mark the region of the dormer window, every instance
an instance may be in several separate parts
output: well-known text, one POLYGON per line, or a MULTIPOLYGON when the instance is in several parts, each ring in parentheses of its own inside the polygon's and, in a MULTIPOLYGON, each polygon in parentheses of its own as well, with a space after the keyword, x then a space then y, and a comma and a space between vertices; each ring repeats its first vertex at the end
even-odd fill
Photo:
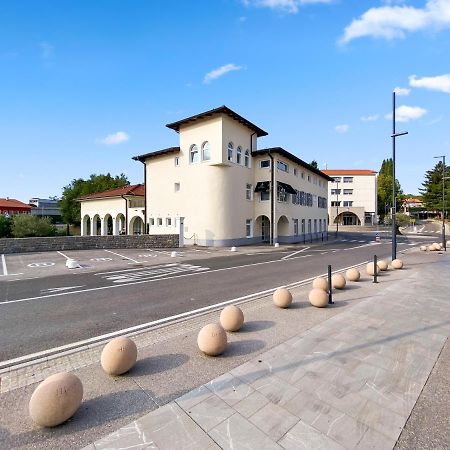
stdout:
POLYGON ((190 148, 190 163, 194 164, 199 162, 199 154, 198 149, 196 145, 192 145, 190 148))
POLYGON ((238 145, 236 156, 236 163, 238 164, 242 164, 242 148, 239 146, 238 145))
POLYGON ((234 146, 232 142, 231 141, 228 145, 227 154, 227 159, 228 161, 233 162, 234 156, 234 146))
POLYGON ((211 158, 210 150, 210 146, 208 141, 207 141, 203 143, 202 148, 202 160, 205 161, 209 161, 211 158))

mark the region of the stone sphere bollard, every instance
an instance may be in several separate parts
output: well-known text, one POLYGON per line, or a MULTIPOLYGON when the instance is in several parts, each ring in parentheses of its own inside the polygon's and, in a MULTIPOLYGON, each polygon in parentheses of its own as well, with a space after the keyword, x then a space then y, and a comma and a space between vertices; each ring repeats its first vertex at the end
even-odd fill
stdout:
POLYGON ((341 274, 333 274, 332 277, 332 287, 339 290, 344 289, 346 285, 346 281, 345 277, 341 274))
POLYGON ((110 375, 120 375, 129 371, 135 363, 137 358, 137 348, 135 343, 130 338, 121 336, 113 339, 105 345, 101 355, 101 364, 104 371, 110 375))
POLYGON ((432 244, 428 246, 427 249, 429 251, 435 251, 434 244, 432 244))
POLYGON ((401 269, 403 268, 403 264, 402 260, 398 259, 396 259, 391 262, 391 266, 395 269, 401 269))
POLYGON ((220 323, 224 330, 232 332, 237 331, 241 328, 244 322, 244 315, 241 309, 234 305, 230 305, 225 307, 222 311, 220 315, 220 323))
POLYGON ((423 245, 421 246, 420 247, 420 251, 427 251, 427 246, 423 245))
POLYGON ((439 251, 441 248, 441 244, 437 243, 433 243, 432 246, 433 247, 435 251, 439 251))
MULTIPOLYGON (((374 266, 373 262, 371 262, 366 265, 366 271, 368 275, 373 276, 374 274, 374 266)), ((376 268, 377 274, 378 274, 380 270, 377 264, 376 268)))
POLYGON ((384 271, 388 270, 388 262, 384 260, 380 260, 376 262, 380 271, 384 271))
POLYGON ((313 288, 309 293, 308 297, 311 304, 312 305, 316 307, 322 308, 327 306, 328 304, 328 294, 322 289, 317 288, 313 288))
POLYGON ((31 397, 29 404, 29 413, 33 421, 38 425, 42 427, 53 427, 61 424, 73 416, 78 409, 82 401, 83 393, 83 387, 79 378, 73 374, 66 372, 62 372, 53 375, 47 378, 37 386, 31 397))
POLYGON ((360 280, 360 274, 359 270, 355 269, 356 268, 351 268, 346 271, 346 278, 350 281, 355 281, 355 282, 360 280))
POLYGON ((284 288, 278 288, 273 294, 273 302, 277 307, 284 308, 288 308, 292 303, 292 295, 288 289, 284 288))
POLYGON ((328 282, 325 278, 321 277, 316 277, 318 278, 315 278, 312 284, 313 288, 321 289, 325 291, 329 290, 328 289, 328 282))
POLYGON ((221 354, 225 350, 227 343, 227 336, 225 331, 221 325, 214 323, 210 323, 203 327, 198 334, 197 343, 200 350, 207 355, 212 356, 216 356, 221 354))

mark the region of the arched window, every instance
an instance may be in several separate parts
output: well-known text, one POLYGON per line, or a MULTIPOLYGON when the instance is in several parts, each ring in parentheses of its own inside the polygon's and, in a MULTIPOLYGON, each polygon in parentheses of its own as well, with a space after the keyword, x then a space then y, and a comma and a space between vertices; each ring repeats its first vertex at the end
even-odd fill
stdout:
POLYGON ((250 153, 248 149, 245 151, 244 160, 244 166, 249 168, 250 166, 250 153))
POLYGON ((197 146, 195 144, 190 147, 190 163, 198 163, 199 161, 199 154, 197 146))
POLYGON ((203 143, 202 148, 202 159, 203 161, 207 161, 211 159, 210 148, 209 142, 207 141, 203 143))
POLYGON ((234 152, 234 147, 232 142, 231 141, 228 145, 227 158, 227 160, 233 162, 234 152))
POLYGON ((236 163, 238 164, 242 164, 242 149, 239 145, 237 148, 236 157, 236 163))

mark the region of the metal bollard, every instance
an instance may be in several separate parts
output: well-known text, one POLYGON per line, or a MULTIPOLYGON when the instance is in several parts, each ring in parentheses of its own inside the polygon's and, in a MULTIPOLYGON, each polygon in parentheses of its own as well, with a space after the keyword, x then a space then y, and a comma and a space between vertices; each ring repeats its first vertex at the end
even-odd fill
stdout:
POLYGON ((332 279, 331 269, 331 265, 328 265, 328 304, 334 304, 333 300, 332 299, 332 284, 331 277, 332 279))
POLYGON ((373 270, 374 268, 373 283, 378 283, 377 278, 377 273, 378 269, 377 264, 377 255, 374 255, 373 263, 374 265, 373 270))

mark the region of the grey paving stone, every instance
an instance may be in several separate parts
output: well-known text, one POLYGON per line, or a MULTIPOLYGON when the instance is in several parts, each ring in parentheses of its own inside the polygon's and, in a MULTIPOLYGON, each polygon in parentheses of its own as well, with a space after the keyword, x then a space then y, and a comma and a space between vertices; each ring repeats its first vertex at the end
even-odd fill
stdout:
POLYGON ((284 404, 300 392, 300 390, 286 382, 275 376, 266 376, 259 379, 252 383, 252 387, 259 392, 269 399, 272 403, 282 405, 284 404))
POLYGON ((254 390, 252 387, 240 379, 228 373, 227 373, 213 380, 206 384, 207 388, 229 405, 232 406, 250 395, 254 390))
POLYGON ((291 414, 281 407, 270 402, 248 419, 273 440, 277 441, 300 420, 297 417, 291 414))
POLYGON ((204 385, 201 386, 188 392, 182 396, 176 399, 175 402, 182 408, 186 411, 194 406, 199 403, 205 400, 213 395, 211 391, 204 385))
POLYGON ((300 420, 292 429, 288 431, 284 437, 277 442, 286 450, 345 450, 345 448, 322 433, 304 422, 300 420))
POLYGON ((261 359, 253 359, 237 367, 230 371, 232 375, 236 376, 245 382, 245 383, 250 384, 256 380, 271 373, 271 369, 269 365, 261 359))
POLYGON ((213 428, 224 420, 232 415, 235 411, 220 398, 213 394, 213 395, 205 400, 186 411, 186 412, 203 430, 208 431, 213 428))
POLYGON ((254 392, 232 407, 244 417, 248 418, 268 403, 269 401, 265 396, 255 390, 254 392))
MULTIPOLYGON (((365 433, 355 448, 355 450, 391 450, 395 445, 396 439, 388 437, 374 430, 369 428, 365 433)), ((408 450, 413 450, 412 448, 408 450)))
POLYGON ((95 450, 117 450, 124 449, 143 450, 150 447, 156 448, 152 440, 145 433, 137 422, 132 422, 132 423, 101 439, 95 442, 95 450))
POLYGON ((225 450, 281 450, 282 448, 246 419, 240 416, 237 412, 209 432, 209 434, 220 447, 225 450))

